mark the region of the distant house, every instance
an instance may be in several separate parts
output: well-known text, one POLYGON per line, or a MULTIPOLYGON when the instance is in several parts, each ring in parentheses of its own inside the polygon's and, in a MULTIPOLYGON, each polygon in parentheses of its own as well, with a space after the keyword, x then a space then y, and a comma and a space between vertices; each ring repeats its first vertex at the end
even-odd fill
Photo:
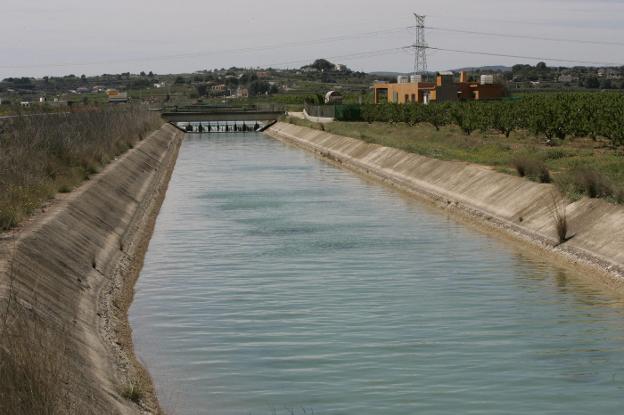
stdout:
POLYGON ((615 68, 607 68, 605 71, 605 75, 606 79, 617 80, 617 79, 621 79, 622 77, 619 70, 615 68))
POLYGON ((558 82, 563 83, 569 83, 573 82, 574 78, 572 75, 568 74, 563 74, 558 77, 558 82))
POLYGON ((108 89, 106 92, 108 98, 108 102, 111 103, 125 103, 129 102, 129 98, 127 92, 119 92, 118 90, 114 89, 108 89))
POLYGON ((29 107, 31 106, 31 102, 29 101, 21 101, 20 104, 22 107, 29 107))
POLYGON ((411 102, 427 104, 432 101, 439 102, 501 99, 505 95, 505 89, 503 85, 494 82, 493 78, 486 76, 479 82, 469 82, 465 72, 461 72, 459 82, 455 82, 453 72, 442 72, 437 75, 435 82, 421 82, 417 76, 408 77, 404 76, 399 76, 396 83, 377 83, 373 84, 374 94, 374 102, 378 104, 384 101, 403 104, 411 102))
POLYGON ((162 82, 154 83, 153 86, 154 88, 158 89, 166 87, 166 82, 164 81, 162 82))
POLYGON ((236 95, 237 98, 248 98, 249 96, 249 90, 246 88, 239 87, 237 90, 236 95))
POLYGON ((260 72, 256 72, 256 76, 260 79, 265 79, 270 77, 271 76, 270 72, 266 71, 258 71, 260 72))
POLYGON ((335 71, 342 72, 348 71, 347 70, 347 66, 343 64, 335 64, 334 67, 335 71))
POLYGON ((89 88, 85 87, 80 87, 76 89, 76 91, 78 94, 82 94, 91 92, 89 88))

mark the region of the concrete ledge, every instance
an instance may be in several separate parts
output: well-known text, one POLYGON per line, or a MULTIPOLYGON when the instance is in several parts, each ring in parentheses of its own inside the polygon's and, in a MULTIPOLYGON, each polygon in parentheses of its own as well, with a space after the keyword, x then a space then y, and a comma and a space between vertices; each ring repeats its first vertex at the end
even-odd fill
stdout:
POLYGON ((303 111, 303 117, 309 121, 313 122, 322 123, 320 124, 330 123, 334 121, 334 118, 328 117, 321 117, 313 116, 309 115, 305 109, 303 111))
POLYGON ((127 325, 126 308, 121 296, 131 297, 135 277, 138 273, 151 231, 150 224, 156 216, 174 166, 183 134, 170 125, 165 125, 73 192, 59 197, 45 212, 33 218, 16 231, 2 235, 0 242, 0 300, 7 297, 8 287, 12 285, 13 301, 42 316, 46 325, 62 333, 71 377, 66 391, 77 408, 88 408, 88 413, 109 414, 157 410, 156 402, 142 408, 120 397, 121 389, 132 379, 146 377, 133 358, 127 325))
POLYGON ((266 132, 270 136, 313 152, 337 164, 387 183, 432 202, 440 207, 474 219, 480 223, 505 232, 519 239, 563 257, 569 262, 580 263, 606 275, 608 284, 622 288, 624 281, 624 207, 611 204, 602 200, 585 198, 572 203, 567 202, 553 185, 536 183, 522 178, 499 173, 488 167, 461 162, 437 160, 415 154, 317 130, 285 123, 278 123, 266 132), (553 198, 563 201, 566 210, 570 235, 575 236, 563 244, 558 243, 553 215, 553 198))

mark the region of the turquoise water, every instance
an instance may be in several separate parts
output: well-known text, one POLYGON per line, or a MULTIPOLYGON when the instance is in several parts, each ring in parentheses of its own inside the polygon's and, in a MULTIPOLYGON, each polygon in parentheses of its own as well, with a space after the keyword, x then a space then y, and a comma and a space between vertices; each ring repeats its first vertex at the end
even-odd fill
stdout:
POLYGON ((624 410, 624 309, 621 299, 593 287, 589 281, 464 226, 396 192, 320 161, 300 150, 259 135, 223 135, 186 137, 145 261, 130 314, 137 353, 153 375, 164 407, 177 414, 612 414, 624 410))

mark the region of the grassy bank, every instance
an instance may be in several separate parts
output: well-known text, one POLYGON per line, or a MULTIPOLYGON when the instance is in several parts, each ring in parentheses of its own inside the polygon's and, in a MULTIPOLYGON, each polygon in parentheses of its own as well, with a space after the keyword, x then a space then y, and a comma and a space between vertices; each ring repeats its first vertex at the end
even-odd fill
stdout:
POLYGON ((123 107, 37 117, 21 117, 5 121, 0 126, 0 230, 10 229, 27 217, 58 192, 68 192, 104 166, 111 160, 131 147, 149 132, 159 127, 162 122, 158 115, 138 107, 123 107))
POLYGON ((71 374, 68 368, 69 362, 66 355, 66 341, 62 333, 53 330, 33 311, 18 305, 13 304, 11 311, 2 309, 0 324, 0 413, 9 414, 73 415, 86 412, 89 408, 78 408, 74 399, 68 395, 65 385, 69 382, 71 374))
POLYGON ((325 130, 334 134, 357 138, 367 142, 395 148, 437 159, 463 161, 490 166, 501 172, 523 176, 535 181, 553 182, 573 200, 585 195, 592 197, 602 197, 614 202, 624 203, 624 148, 614 146, 607 139, 573 138, 552 141, 547 145, 543 137, 538 137, 524 130, 512 131, 508 137, 495 131, 465 133, 456 125, 441 126, 438 130, 429 124, 422 123, 411 126, 405 123, 365 122, 335 122, 323 125, 290 117, 286 120, 294 124, 325 130))

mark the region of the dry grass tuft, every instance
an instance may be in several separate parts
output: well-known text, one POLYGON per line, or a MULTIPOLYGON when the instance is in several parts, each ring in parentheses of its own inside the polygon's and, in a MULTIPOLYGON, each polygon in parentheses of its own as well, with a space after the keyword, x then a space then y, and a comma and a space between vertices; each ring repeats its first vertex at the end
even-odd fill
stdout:
POLYGON ((4 414, 61 415, 80 413, 72 402, 66 386, 70 379, 65 343, 62 333, 47 326, 43 320, 32 311, 14 304, 3 318, 3 323, 0 327, 0 413, 4 414))
POLYGON ((98 172, 101 167, 136 143, 146 133, 159 127, 162 123, 158 114, 136 107, 102 109, 85 112, 49 115, 44 117, 21 117, 3 122, 0 127, 0 230, 10 229, 27 217, 58 192, 64 192, 78 185, 81 181, 98 172))
POLYGON ((549 170, 546 165, 541 159, 524 154, 522 155, 518 155, 512 159, 512 164, 520 177, 526 177, 544 183, 550 183, 552 180, 549 170))
POLYGON ((125 398, 137 404, 139 404, 145 395, 142 387, 140 383, 132 382, 126 386, 121 395, 125 398))
POLYGON ((614 191, 610 182, 606 177, 594 169, 588 167, 576 169, 574 179, 578 188, 584 190, 587 196, 591 198, 608 197, 613 195, 614 191))
POLYGON ((564 243, 568 240, 568 225, 566 213, 566 206, 563 200, 559 201, 556 196, 552 195, 552 205, 551 210, 555 228, 560 245, 564 243))

